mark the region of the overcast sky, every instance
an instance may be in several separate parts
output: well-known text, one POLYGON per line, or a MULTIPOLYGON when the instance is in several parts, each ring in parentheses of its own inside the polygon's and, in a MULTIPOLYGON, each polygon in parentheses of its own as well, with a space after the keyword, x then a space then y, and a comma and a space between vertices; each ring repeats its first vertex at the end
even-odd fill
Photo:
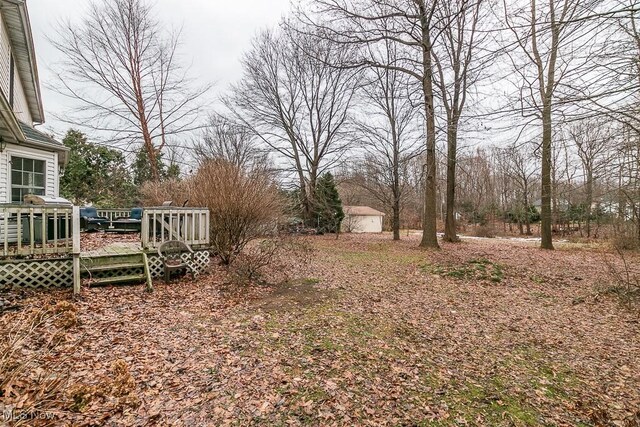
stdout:
MULTIPOLYGON (((276 24, 289 9, 289 0, 154 0, 155 9, 160 19, 169 26, 183 27, 181 52, 186 65, 191 65, 191 75, 203 82, 215 82, 214 96, 236 79, 241 72, 240 61, 243 52, 248 48, 251 38, 259 29, 276 24)), ((54 35, 57 23, 65 19, 78 20, 86 11, 90 0, 27 0, 35 42, 46 120, 44 128, 59 135, 65 132, 67 125, 58 122, 53 118, 54 113, 60 113, 65 110, 64 100, 54 92, 47 88, 46 82, 52 82, 50 66, 60 59, 57 52, 48 42, 47 37, 54 35)))

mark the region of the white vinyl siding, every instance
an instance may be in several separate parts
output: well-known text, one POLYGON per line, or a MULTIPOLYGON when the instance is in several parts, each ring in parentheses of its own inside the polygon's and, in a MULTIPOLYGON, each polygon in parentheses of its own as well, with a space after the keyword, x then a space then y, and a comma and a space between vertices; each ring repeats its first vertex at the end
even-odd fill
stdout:
POLYGON ((14 102, 13 109, 16 116, 19 120, 29 125, 33 125, 32 117, 28 107, 28 104, 25 92, 20 78, 16 70, 14 77, 14 102))
MULTIPOLYGON (((10 71, 11 47, 7 30, 1 15, 1 10, 0 13, 0 88, 8 102, 10 99, 10 71)), ((17 68, 14 68, 14 100, 13 109, 18 119, 30 125, 33 125, 32 117, 28 107, 26 95, 17 68)))
POLYGON ((11 203, 11 157, 17 157, 41 160, 46 161, 45 174, 45 195, 50 196, 58 196, 59 187, 58 164, 58 157, 57 153, 44 151, 31 148, 23 147, 12 144, 8 144, 7 148, 0 154, 0 203, 11 203))

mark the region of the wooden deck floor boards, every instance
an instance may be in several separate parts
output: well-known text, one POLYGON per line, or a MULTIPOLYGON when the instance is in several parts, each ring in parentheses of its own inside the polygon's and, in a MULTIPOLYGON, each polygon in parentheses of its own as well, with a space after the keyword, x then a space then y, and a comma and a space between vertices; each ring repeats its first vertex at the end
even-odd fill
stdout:
POLYGON ((116 242, 100 248, 94 250, 82 252, 81 254, 81 258, 88 258, 105 257, 117 255, 131 255, 138 254, 142 253, 142 249, 139 243, 127 242, 116 242))

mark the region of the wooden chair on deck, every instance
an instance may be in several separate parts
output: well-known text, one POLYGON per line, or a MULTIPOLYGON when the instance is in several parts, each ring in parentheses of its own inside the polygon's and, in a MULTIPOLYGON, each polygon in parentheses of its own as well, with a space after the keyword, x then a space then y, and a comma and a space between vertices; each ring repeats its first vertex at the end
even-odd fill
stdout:
POLYGON ((164 271, 164 279, 165 283, 170 283, 171 273, 175 271, 184 270, 191 272, 194 277, 197 277, 198 273, 197 267, 195 261, 195 253, 187 243, 179 240, 170 240, 162 243, 158 248, 158 254, 163 263, 164 271))

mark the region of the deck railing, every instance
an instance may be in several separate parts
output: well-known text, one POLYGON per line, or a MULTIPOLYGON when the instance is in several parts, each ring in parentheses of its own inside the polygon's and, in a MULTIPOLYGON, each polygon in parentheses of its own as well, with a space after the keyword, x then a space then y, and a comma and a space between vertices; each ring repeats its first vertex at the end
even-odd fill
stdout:
POLYGON ((0 258, 5 257, 35 255, 71 255, 73 251, 73 234, 74 230, 79 236, 79 230, 74 229, 74 208, 70 206, 53 206, 0 205, 0 258))
POLYGON ((195 249, 208 247, 210 242, 209 233, 209 210, 206 208, 196 208, 155 207, 151 208, 144 208, 141 231, 142 248, 146 250, 155 249, 160 246, 163 242, 170 240, 181 240, 185 242, 195 249))
POLYGON ((109 219, 109 221, 113 221, 117 218, 129 218, 131 215, 131 209, 121 208, 98 208, 97 211, 98 216, 105 217, 109 219))

